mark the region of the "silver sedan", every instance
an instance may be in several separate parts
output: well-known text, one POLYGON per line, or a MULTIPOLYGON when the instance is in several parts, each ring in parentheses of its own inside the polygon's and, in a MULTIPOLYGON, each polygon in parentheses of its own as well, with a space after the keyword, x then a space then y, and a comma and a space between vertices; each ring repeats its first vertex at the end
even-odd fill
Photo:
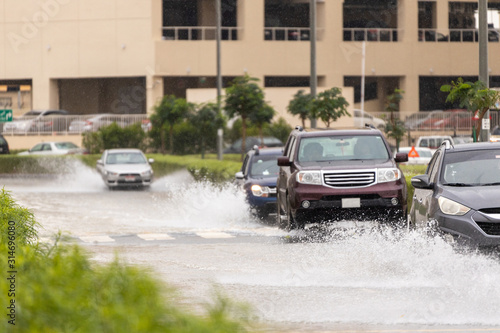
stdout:
POLYGON ((142 151, 138 149, 110 149, 105 151, 101 157, 97 162, 97 170, 101 175, 105 183, 109 188, 124 187, 147 187, 151 184, 153 177, 153 171, 150 164, 154 162, 153 158, 148 160, 142 151))

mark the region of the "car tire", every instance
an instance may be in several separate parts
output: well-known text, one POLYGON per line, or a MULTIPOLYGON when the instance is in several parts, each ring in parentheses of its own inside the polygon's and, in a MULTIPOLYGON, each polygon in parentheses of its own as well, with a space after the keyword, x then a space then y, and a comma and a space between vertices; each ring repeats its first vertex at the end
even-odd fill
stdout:
POLYGON ((286 229, 288 224, 287 220, 282 217, 285 215, 283 210, 281 208, 279 197, 277 197, 277 205, 276 203, 277 209, 277 213, 276 222, 277 226, 281 229, 286 229))

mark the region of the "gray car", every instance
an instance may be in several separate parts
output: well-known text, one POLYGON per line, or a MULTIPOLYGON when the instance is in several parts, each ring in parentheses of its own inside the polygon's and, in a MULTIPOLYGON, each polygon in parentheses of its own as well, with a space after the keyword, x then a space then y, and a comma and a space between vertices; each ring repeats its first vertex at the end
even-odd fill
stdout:
POLYGON ((447 141, 434 153, 425 174, 413 177, 411 182, 415 189, 409 217, 410 227, 424 228, 424 230, 435 230, 444 235, 446 239, 481 247, 500 246, 500 206, 498 196, 500 192, 500 143, 479 143, 452 145, 447 141))
POLYGON ((148 187, 152 183, 153 177, 153 171, 150 164, 154 162, 153 158, 148 160, 142 151, 138 149, 110 149, 105 151, 97 162, 97 170, 101 175, 105 183, 109 188, 126 187, 148 187))

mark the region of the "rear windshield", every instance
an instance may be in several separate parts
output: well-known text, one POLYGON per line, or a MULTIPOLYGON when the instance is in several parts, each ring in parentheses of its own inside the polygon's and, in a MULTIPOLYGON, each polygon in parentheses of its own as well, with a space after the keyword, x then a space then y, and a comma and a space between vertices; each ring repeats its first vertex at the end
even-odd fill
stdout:
POLYGON ((342 160, 385 160, 389 159, 389 154, 384 141, 382 137, 377 135, 371 135, 369 136, 363 135, 361 136, 339 136, 317 137, 302 138, 300 142, 298 157, 298 162, 316 162, 342 160))

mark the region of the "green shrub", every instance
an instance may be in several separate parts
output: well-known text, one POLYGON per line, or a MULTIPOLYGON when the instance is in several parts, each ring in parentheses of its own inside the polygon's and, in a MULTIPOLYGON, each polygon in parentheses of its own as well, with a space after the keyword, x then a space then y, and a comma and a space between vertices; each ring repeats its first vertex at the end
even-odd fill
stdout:
POLYGON ((18 244, 35 244, 37 240, 37 236, 36 227, 39 226, 32 213, 28 209, 21 207, 15 203, 10 194, 10 192, 2 188, 0 192, 0 243, 4 244, 8 244, 10 240, 14 240, 18 244))
POLYGON ((121 148, 138 148, 144 150, 146 147, 146 134, 141 127, 141 123, 136 123, 122 128, 114 122, 110 125, 101 127, 97 132, 88 132, 83 134, 82 144, 91 154, 100 153, 106 149, 121 148))

